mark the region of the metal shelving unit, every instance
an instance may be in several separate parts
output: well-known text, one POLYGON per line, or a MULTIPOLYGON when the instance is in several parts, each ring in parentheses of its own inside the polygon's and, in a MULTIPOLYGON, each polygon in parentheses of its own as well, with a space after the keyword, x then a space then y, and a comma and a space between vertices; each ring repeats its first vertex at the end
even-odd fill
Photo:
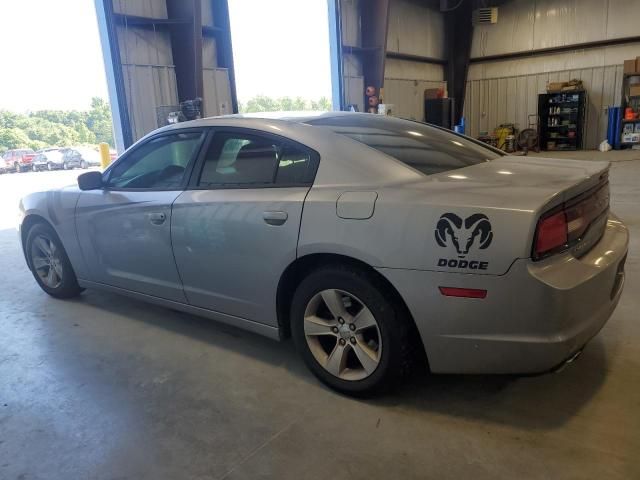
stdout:
POLYGON ((638 119, 628 120, 624 119, 624 113, 626 108, 629 107, 633 108, 636 112, 640 112, 640 96, 629 96, 630 78, 635 77, 640 77, 640 73, 627 73, 623 75, 621 102, 621 114, 623 118, 620 122, 620 128, 618 140, 621 147, 631 147, 634 145, 640 145, 640 141, 636 142, 626 142, 622 141, 622 138, 625 133, 640 133, 640 118, 638 119))
POLYGON ((582 149, 585 114, 586 96, 586 91, 582 90, 569 91, 540 94, 538 107, 540 138, 540 147, 544 150, 558 150, 562 151, 582 149))

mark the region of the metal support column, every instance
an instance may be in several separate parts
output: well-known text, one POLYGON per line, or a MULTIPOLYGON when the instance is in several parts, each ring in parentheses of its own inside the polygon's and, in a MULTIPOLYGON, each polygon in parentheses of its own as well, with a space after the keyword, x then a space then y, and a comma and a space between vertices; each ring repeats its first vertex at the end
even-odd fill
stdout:
POLYGON ((114 16, 112 0, 95 0, 95 5, 104 62, 111 109, 115 145, 119 155, 134 142, 131 129, 119 48, 117 36, 113 20, 114 16))
POLYGON ((463 113, 466 90, 466 83, 470 57, 473 32, 472 17, 472 6, 470 0, 461 0, 459 6, 452 10, 445 12, 445 44, 447 48, 447 65, 445 69, 445 78, 447 82, 448 96, 454 99, 454 125, 459 123, 463 113))

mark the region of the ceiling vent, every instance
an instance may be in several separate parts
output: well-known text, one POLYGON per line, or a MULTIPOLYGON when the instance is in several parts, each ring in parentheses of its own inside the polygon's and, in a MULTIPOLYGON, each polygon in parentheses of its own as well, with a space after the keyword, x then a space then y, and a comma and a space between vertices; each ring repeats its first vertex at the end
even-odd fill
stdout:
POLYGON ((473 11, 473 15, 472 19, 473 25, 492 24, 496 24, 498 20, 498 7, 492 7, 490 8, 479 8, 473 11))

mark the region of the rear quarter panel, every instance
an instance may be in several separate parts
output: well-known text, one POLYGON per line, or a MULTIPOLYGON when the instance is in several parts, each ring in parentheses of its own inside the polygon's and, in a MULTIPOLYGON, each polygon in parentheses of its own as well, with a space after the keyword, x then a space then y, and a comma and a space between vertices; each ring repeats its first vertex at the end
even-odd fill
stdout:
POLYGON ((299 255, 330 252, 350 256, 363 261, 374 267, 502 275, 506 272, 515 259, 529 256, 532 233, 532 212, 528 210, 475 206, 460 200, 454 201, 448 191, 440 191, 435 184, 427 196, 423 189, 409 187, 373 188, 378 195, 373 216, 368 219, 359 220, 339 218, 336 213, 336 203, 343 190, 330 187, 312 187, 305 203, 298 250, 299 255), (491 239, 481 248, 480 237, 475 238, 466 254, 460 254, 449 236, 442 246, 436 240, 436 231, 441 215, 452 212, 463 220, 477 214, 485 214, 491 226, 491 239))

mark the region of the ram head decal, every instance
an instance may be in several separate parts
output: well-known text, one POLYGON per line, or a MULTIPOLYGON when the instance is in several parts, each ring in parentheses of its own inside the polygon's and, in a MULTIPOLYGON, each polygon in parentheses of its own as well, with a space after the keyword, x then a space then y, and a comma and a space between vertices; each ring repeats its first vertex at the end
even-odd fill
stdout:
POLYGON ((440 218, 437 224, 435 232, 436 242, 442 247, 446 247, 449 242, 455 247, 459 256, 463 256, 467 255, 471 247, 478 241, 478 249, 485 249, 491 244, 493 236, 491 225, 487 216, 483 214, 477 213, 468 217, 463 221, 458 215, 451 213, 445 213, 440 218))

